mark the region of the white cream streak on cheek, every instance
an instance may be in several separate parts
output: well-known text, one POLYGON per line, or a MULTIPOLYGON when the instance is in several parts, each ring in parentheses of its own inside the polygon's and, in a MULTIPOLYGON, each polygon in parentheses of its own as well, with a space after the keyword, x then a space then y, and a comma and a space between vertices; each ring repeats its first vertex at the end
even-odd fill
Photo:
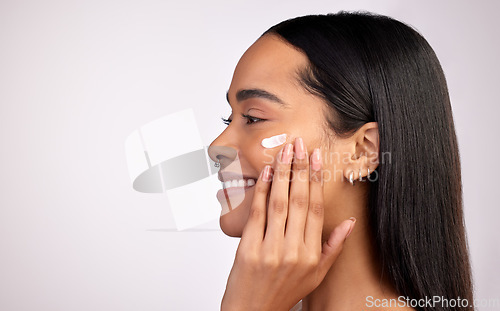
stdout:
POLYGON ((261 143, 261 144, 263 147, 268 149, 277 147, 284 144, 286 141, 287 135, 285 134, 279 134, 281 135, 276 135, 268 138, 264 138, 261 143))

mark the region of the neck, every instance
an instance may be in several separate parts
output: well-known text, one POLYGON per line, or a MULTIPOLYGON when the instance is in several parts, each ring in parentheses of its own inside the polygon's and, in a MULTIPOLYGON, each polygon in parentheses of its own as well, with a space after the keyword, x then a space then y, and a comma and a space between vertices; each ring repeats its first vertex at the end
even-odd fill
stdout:
MULTIPOLYGON (((335 211, 351 211, 357 219, 356 227, 347 239, 339 256, 319 286, 307 296, 302 301, 304 311, 309 310, 319 311, 324 310, 347 311, 367 309, 371 300, 370 295, 374 299, 382 299, 397 298, 398 296, 387 277, 382 275, 381 265, 377 258, 376 249, 369 225, 368 219, 366 196, 350 193, 349 198, 358 198, 358 202, 347 201, 349 206, 336 206, 335 211)), ((353 187, 346 191, 356 191, 365 190, 353 187)))

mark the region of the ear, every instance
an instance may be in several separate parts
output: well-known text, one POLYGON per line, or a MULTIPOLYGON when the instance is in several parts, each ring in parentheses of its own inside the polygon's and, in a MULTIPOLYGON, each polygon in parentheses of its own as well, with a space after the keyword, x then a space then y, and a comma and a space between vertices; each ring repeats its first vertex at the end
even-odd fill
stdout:
POLYGON ((354 153, 349 162, 348 167, 344 172, 344 176, 348 181, 352 171, 353 174, 353 179, 357 180, 368 175, 368 171, 373 172, 377 167, 379 163, 379 139, 378 122, 370 122, 363 125, 353 136, 354 144, 355 142, 354 153))

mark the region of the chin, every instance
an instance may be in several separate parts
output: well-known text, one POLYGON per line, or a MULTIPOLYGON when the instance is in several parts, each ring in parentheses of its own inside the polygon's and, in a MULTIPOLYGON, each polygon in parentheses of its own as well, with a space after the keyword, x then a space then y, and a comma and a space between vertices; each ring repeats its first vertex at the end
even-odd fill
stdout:
POLYGON ((233 237, 241 237, 242 235, 243 228, 236 226, 232 223, 227 223, 221 216, 220 221, 220 227, 223 232, 228 236, 233 237))
POLYGON ((248 218, 249 207, 245 206, 239 206, 239 207, 226 214, 221 216, 219 220, 220 227, 223 232, 227 235, 231 237, 241 237, 248 218))

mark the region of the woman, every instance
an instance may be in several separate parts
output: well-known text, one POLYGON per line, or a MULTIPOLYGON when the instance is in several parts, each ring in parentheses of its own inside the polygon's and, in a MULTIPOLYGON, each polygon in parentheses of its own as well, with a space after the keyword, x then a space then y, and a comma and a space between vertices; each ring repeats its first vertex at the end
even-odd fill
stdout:
POLYGON ((242 236, 221 306, 222 310, 319 310, 471 310, 472 287, 462 208, 461 173, 457 142, 445 78, 436 55, 425 39, 409 26, 388 17, 365 13, 340 12, 336 14, 297 17, 271 27, 244 53, 235 70, 227 96, 232 112, 226 122, 229 126, 211 145, 209 152, 212 159, 220 164, 219 176, 225 187, 218 196, 225 211, 220 219, 221 228, 229 236, 242 236))

